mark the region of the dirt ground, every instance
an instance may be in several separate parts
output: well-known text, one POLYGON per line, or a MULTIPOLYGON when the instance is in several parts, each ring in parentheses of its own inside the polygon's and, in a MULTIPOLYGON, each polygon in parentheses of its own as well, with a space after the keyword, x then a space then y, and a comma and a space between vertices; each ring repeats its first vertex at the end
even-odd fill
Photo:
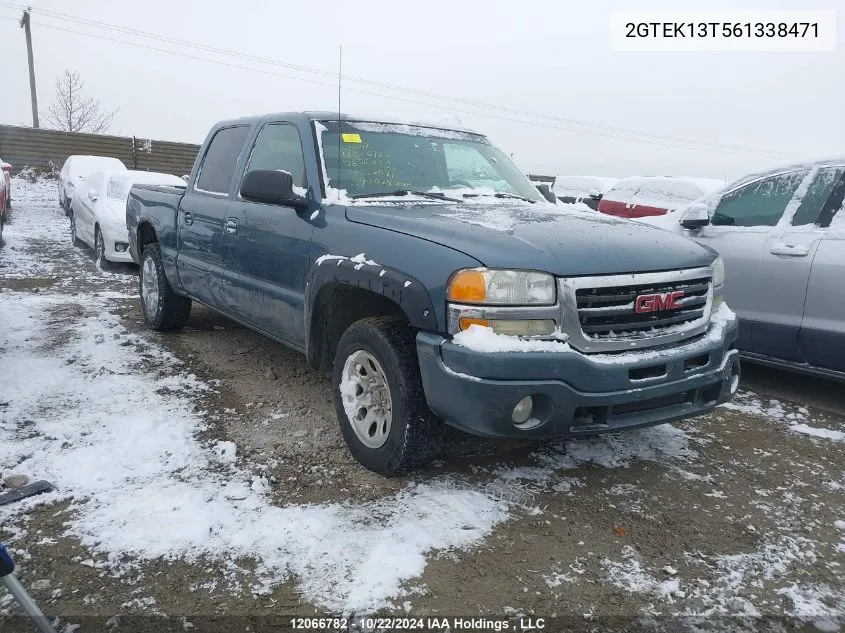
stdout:
MULTIPOLYGON (((126 331, 172 352, 193 373, 216 390, 195 396, 209 423, 198 441, 231 440, 242 463, 262 468, 272 504, 345 504, 375 501, 417 485, 448 479, 505 503, 508 516, 471 547, 428 551, 423 573, 407 581, 380 614, 423 616, 545 617, 547 630, 682 630, 778 626, 830 631, 845 624, 845 531, 836 527, 845 517, 845 464, 842 459, 845 401, 841 385, 748 366, 736 404, 679 424, 598 441, 527 443, 487 441, 450 431, 442 457, 425 471, 389 480, 362 469, 349 455, 337 425, 328 375, 310 369, 302 356, 196 304, 187 329, 163 336, 145 330, 136 293, 136 270, 127 264, 99 272, 89 250, 71 248, 63 216, 45 202, 16 199, 16 223, 7 227, 6 243, 0 250, 0 302, 17 292, 66 297, 67 301, 46 315, 51 331, 46 347, 62 348, 91 309, 74 303, 72 297, 105 292, 126 331), (20 219, 29 212, 56 226, 42 236, 39 226, 20 219), (23 273, 8 260, 11 248, 28 264, 23 273), (805 427, 828 429, 827 437, 810 435, 805 427)), ((302 578, 293 577, 262 594, 250 591, 252 560, 241 560, 234 576, 224 560, 142 560, 131 563, 131 572, 115 574, 64 528, 73 505, 66 501, 28 509, 23 517, 4 514, 0 535, 17 557, 21 579, 61 630, 167 630, 188 629, 259 630, 270 618, 327 613, 325 607, 302 592, 302 578)), ((4 631, 30 631, 9 599, 0 591, 0 624, 4 631)), ((170 372, 141 358, 137 372, 170 372)), ((0 426, 14 422, 3 418, 4 405, 0 396, 0 426)), ((15 369, 2 362, 0 373, 15 369)))

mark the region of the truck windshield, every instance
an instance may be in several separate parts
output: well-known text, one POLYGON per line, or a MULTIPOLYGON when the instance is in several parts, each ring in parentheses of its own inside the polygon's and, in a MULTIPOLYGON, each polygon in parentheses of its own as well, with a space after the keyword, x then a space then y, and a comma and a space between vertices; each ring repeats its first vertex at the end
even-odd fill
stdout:
POLYGON ((394 193, 414 192, 432 199, 438 194, 447 199, 462 200, 481 197, 513 198, 536 202, 542 199, 532 184, 502 152, 491 145, 485 137, 471 133, 400 124, 347 121, 315 121, 320 136, 322 157, 330 187, 346 190, 349 197, 383 196, 394 193))

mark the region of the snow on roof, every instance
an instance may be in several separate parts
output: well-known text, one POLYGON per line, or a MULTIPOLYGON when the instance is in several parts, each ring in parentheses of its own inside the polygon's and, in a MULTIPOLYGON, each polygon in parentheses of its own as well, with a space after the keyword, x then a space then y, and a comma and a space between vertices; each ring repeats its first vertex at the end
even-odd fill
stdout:
POLYGON ((556 195, 561 196, 566 196, 578 198, 593 195, 603 195, 617 183, 619 179, 614 177, 586 176, 557 176, 554 181, 553 190, 556 195))
POLYGON ((669 209, 677 208, 701 197, 723 189, 727 183, 723 180, 691 177, 660 177, 632 177, 621 179, 609 190, 604 194, 604 199, 629 203, 637 205, 661 207, 669 209))
POLYGON ((755 172, 753 172, 731 182, 728 188, 733 188, 742 184, 748 182, 770 175, 784 172, 804 169, 809 170, 817 166, 830 165, 845 165, 845 156, 840 155, 828 157, 803 160, 755 172))

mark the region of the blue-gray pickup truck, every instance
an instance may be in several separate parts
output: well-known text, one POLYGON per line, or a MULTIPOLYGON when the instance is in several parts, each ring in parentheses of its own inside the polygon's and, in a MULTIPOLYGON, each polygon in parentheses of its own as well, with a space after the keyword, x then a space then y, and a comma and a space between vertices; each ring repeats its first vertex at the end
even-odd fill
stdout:
POLYGON ((312 367, 333 371, 334 400, 342 433, 358 462, 379 473, 396 474, 422 465, 437 453, 443 422, 481 436, 521 438, 577 437, 668 422, 702 413, 730 399, 739 384, 736 318, 723 302, 724 268, 715 252, 684 237, 626 221, 547 202, 512 162, 482 135, 463 130, 350 118, 308 111, 219 122, 208 135, 185 187, 133 186, 126 209, 131 254, 140 267, 140 295, 145 320, 154 331, 183 327, 194 300, 305 354, 312 367))

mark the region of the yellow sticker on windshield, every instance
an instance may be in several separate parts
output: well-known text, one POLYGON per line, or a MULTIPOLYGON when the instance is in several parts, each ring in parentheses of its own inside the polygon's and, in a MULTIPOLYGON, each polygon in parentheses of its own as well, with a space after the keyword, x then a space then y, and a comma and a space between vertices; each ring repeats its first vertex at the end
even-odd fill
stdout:
POLYGON ((360 135, 356 133, 342 133, 342 138, 343 142, 348 143, 362 143, 360 135))

